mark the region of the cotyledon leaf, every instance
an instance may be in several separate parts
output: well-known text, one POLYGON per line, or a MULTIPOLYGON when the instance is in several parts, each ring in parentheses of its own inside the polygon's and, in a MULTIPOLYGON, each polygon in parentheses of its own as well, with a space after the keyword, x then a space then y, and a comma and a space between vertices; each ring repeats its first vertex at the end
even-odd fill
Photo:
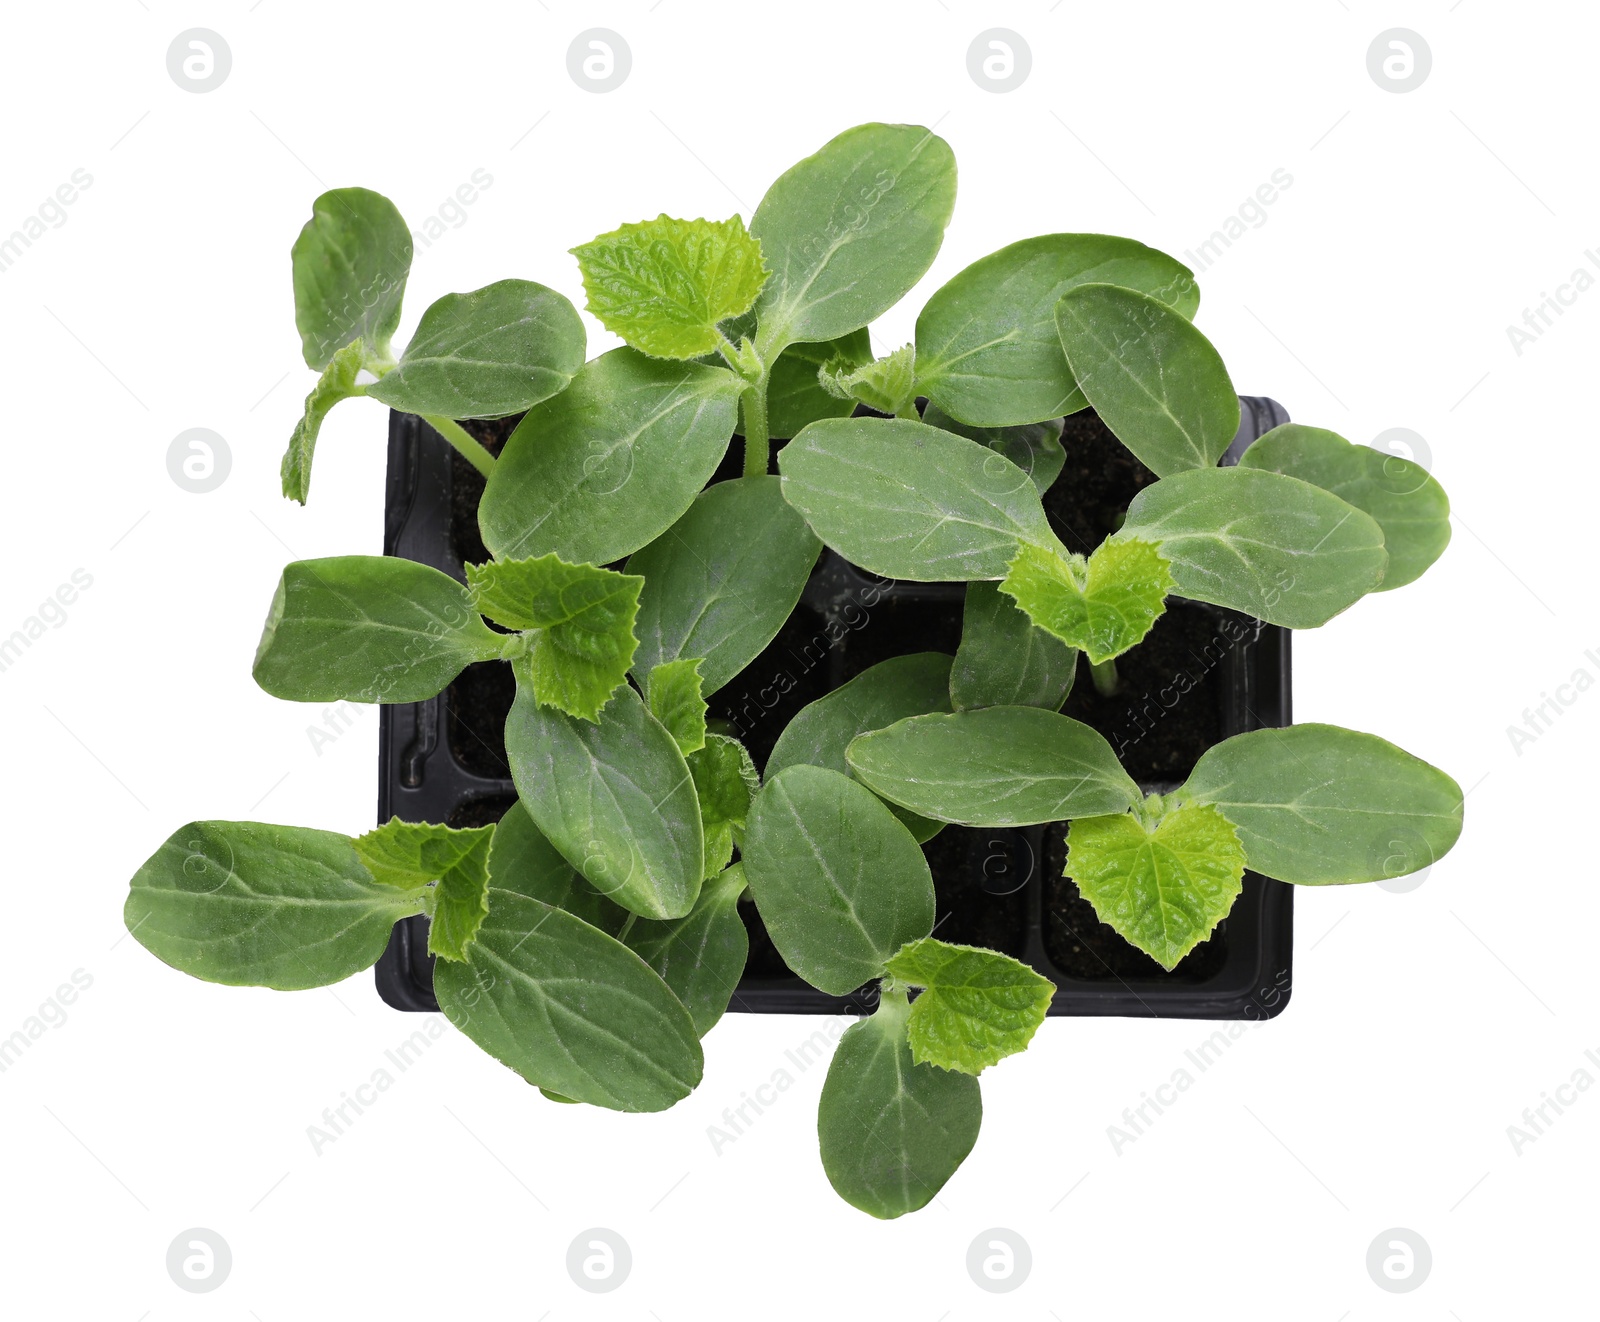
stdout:
POLYGON ((692 912, 684 918, 667 921, 638 920, 629 930, 624 941, 656 971, 688 1009, 698 1034, 703 1038, 725 1013, 743 972, 748 954, 748 935, 737 904, 746 887, 742 866, 736 863, 705 884, 692 912))
POLYGON ((1178 795, 1191 802, 1214 805, 1236 825, 1252 870, 1282 881, 1318 885, 1375 881, 1417 870, 1444 856, 1457 841, 1463 822, 1463 795, 1451 776, 1379 737, 1324 724, 1305 724, 1283 729, 1259 730, 1227 738, 1204 753, 1178 795))
POLYGON ((1065 871, 1094 908, 1098 917, 1168 970, 1208 936, 1232 907, 1241 889, 1246 857, 1233 823, 1214 806, 1191 803, 1163 813, 1152 825, 1132 813, 1078 818, 1069 824, 1065 871))
POLYGON ((1041 496, 1055 483, 1065 465, 1066 455, 1061 439, 1064 427, 1064 418, 1053 418, 1037 423, 999 427, 978 427, 959 422, 930 402, 922 412, 922 421, 984 445, 1002 455, 1028 474, 1041 496))
POLYGON ((296 319, 307 366, 319 370, 327 366, 336 352, 356 340, 363 340, 378 358, 386 357, 390 340, 397 327, 413 250, 411 232, 393 203, 378 193, 362 188, 339 188, 322 193, 313 204, 313 214, 296 239, 291 252, 296 319))
POLYGON ((596 889, 642 918, 677 918, 689 913, 699 892, 703 871, 703 833, 697 796, 687 765, 670 733, 653 718, 632 686, 621 686, 593 724, 538 704, 519 675, 516 697, 506 724, 505 740, 512 776, 522 803, 541 832, 596 889))
POLYGON ((1031 706, 1058 712, 1072 688, 1078 663, 1078 650, 1037 626, 994 582, 976 581, 967 584, 961 640, 950 671, 949 692, 952 706, 958 710, 995 706, 1031 706))
POLYGON ((315 448, 323 422, 335 404, 358 393, 357 379, 364 362, 366 346, 358 339, 336 351, 323 369, 311 392, 306 397, 301 416, 297 421, 280 465, 281 485, 284 497, 306 504, 315 448))
POLYGON ((976 1143, 982 1117, 980 1086, 973 1076, 915 1062, 908 1040, 909 1007, 904 991, 885 991, 875 1014, 845 1030, 831 1062, 818 1105, 818 1134, 822 1163, 831 1185, 847 1203, 877 1218, 891 1219, 924 1207, 948 1181, 976 1143))
POLYGON ((1325 490, 1296 478, 1256 468, 1232 467, 1183 471, 1144 488, 1132 502, 1118 536, 1155 543, 1168 562, 1177 595, 1234 609, 1287 628, 1317 628, 1383 582, 1387 561, 1382 530, 1370 516, 1325 490))
POLYGON ((290 990, 331 985, 372 966, 386 948, 394 922, 425 910, 425 886, 403 888, 381 883, 363 865, 349 837, 328 831, 248 822, 194 821, 174 832, 134 875, 124 910, 125 925, 138 942, 165 963, 204 981, 290 990))
POLYGON ((1417 463, 1367 446, 1357 445, 1331 431, 1289 423, 1275 427, 1253 442, 1240 458, 1239 466, 1269 470, 1313 483, 1373 517, 1382 530, 1388 563, 1378 591, 1387 591, 1414 581, 1440 556, 1450 541, 1449 501, 1442 487, 1417 463))
POLYGON ((1130 239, 1094 234, 1053 234, 1023 240, 973 262, 934 293, 916 320, 917 386, 935 404, 963 422, 986 426, 1010 426, 1059 417, 1087 407, 1062 348, 1054 314, 1061 295, 1080 284, 1103 283, 1143 292, 1191 319, 1199 304, 1199 292, 1189 269, 1169 256, 1130 239))
POLYGON ((630 913, 597 891, 546 838, 520 803, 514 803, 495 826, 491 847, 490 868, 495 886, 564 910, 611 936, 617 936, 630 918, 630 913))
POLYGON ((800 511, 824 542, 853 563, 881 576, 918 581, 1002 579, 1021 542, 1059 549, 1035 487, 1027 473, 990 448, 921 422, 902 419, 829 419, 811 424, 778 454, 785 498, 800 511))
POLYGON ((930 934, 934 920, 934 892, 928 864, 912 835, 869 790, 835 771, 797 764, 768 779, 752 805, 741 858, 753 898, 775 946, 791 968, 820 991, 844 996, 882 972, 887 961, 905 942, 930 934))
POLYGON ((854 775, 886 798, 932 818, 974 826, 1014 827, 1124 811, 1140 800, 1138 787, 1123 769, 1105 738, 1086 724, 1041 708, 998 706, 943 715, 916 716, 854 739, 846 753, 854 775))
MULTIPOLYGON (((768 779, 794 764, 816 765, 851 776, 845 750, 857 735, 889 726, 910 715, 950 711, 951 658, 944 653, 926 652, 891 658, 872 666, 823 697, 811 702, 792 718, 775 745, 766 765, 768 779)), ((944 823, 927 819, 894 803, 888 807, 922 844, 942 830, 944 823)))

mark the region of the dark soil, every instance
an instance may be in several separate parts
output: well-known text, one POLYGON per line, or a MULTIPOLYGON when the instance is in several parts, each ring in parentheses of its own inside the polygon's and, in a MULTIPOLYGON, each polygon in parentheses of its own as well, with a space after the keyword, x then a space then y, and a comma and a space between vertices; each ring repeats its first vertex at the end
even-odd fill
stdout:
POLYGON ((1091 409, 1065 418, 1062 442, 1067 457, 1061 474, 1042 499, 1052 527, 1068 549, 1086 556, 1120 526, 1121 517, 1137 493, 1158 478, 1125 448, 1091 409))

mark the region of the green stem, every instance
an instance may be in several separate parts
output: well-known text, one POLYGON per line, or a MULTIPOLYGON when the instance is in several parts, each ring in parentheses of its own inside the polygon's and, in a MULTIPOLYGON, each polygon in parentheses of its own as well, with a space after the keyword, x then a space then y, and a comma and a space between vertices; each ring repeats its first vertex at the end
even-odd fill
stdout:
POLYGON ((431 426, 461 454, 486 478, 490 476, 495 466, 495 458, 487 449, 455 421, 436 415, 420 415, 431 426))
POLYGON ((638 917, 636 913, 630 912, 616 938, 619 941, 625 942, 627 937, 630 933, 638 917))
POLYGON ((767 475, 769 470, 769 435, 767 405, 767 377, 765 373, 747 388, 742 397, 743 432, 745 445, 743 470, 746 477, 767 475))
POLYGON ((1121 686, 1114 658, 1098 664, 1090 663, 1091 677, 1095 688, 1099 695, 1107 698, 1115 696, 1121 686))

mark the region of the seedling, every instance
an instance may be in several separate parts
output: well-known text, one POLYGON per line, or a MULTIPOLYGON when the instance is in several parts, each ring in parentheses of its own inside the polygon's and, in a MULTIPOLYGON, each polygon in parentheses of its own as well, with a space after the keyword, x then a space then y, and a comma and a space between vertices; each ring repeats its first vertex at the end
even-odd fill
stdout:
POLYGON ((487 475, 478 521, 492 559, 455 577, 400 558, 355 556, 295 562, 283 571, 254 663, 260 686, 290 701, 416 702, 436 696, 471 662, 507 662, 517 685, 504 739, 520 802, 496 826, 467 830, 394 820, 360 836, 257 823, 195 822, 176 832, 134 876, 124 918, 139 942, 169 964, 209 981, 290 989, 332 984, 375 963, 400 917, 427 915, 439 1005, 457 1028, 554 1100, 641 1112, 673 1106, 700 1082, 703 1038, 726 1010, 749 951, 739 903, 748 894, 789 967, 824 993, 876 995, 876 1011, 843 1036, 822 1093, 818 1129, 827 1178, 854 1207, 888 1218, 925 1206, 974 1146, 982 1114, 977 1075, 1027 1046, 1051 1003, 1052 984, 1007 955, 937 940, 934 883, 921 847, 949 822, 984 827, 1069 821, 1067 871, 1104 921, 1169 969, 1210 934, 1238 896, 1244 871, 1311 886, 1374 881, 1442 857, 1461 830, 1461 793, 1451 778, 1379 738, 1319 724, 1241 734, 1213 746, 1179 787, 1140 787, 1096 731, 1059 713, 1083 653, 1102 688, 1177 595, 1301 629, 1420 575, 1450 534, 1445 494, 1423 470, 1310 427, 1281 426, 1218 468, 1239 423, 1239 400, 1218 354, 1192 323, 1199 292, 1182 264, 1129 238, 1056 233, 1004 247, 951 278, 923 307, 912 343, 874 360, 865 330, 933 265, 955 198, 955 165, 947 144, 921 127, 870 124, 843 133, 778 179, 751 218, 630 223, 574 249, 591 313, 626 344, 586 362, 583 324, 565 296, 518 279, 434 302, 398 359, 391 350, 412 255, 407 227, 387 199, 357 188, 323 194, 292 252, 297 319, 306 363, 320 372, 283 464, 285 494, 305 500, 317 430, 332 404, 360 394, 422 417, 487 475), (708 717, 708 700, 755 660, 794 609, 823 545, 887 578, 967 583, 965 628, 955 657, 923 651, 882 662, 798 713, 760 773, 743 746, 708 717), (1062 417, 1089 406, 1158 478, 1134 499, 1119 529, 1085 557, 1058 542, 1041 501, 1063 470, 1062 417), (459 422, 523 414, 497 460, 459 422), (743 476, 710 483, 731 443, 743 446, 743 476), (770 475, 770 437, 789 439, 770 475))

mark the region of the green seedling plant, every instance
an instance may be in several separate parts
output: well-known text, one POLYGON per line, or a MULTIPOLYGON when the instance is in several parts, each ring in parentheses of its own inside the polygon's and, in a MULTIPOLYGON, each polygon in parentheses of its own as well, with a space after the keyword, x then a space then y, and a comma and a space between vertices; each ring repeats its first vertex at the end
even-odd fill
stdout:
POLYGON ((361 835, 250 822, 194 822, 175 832, 134 875, 124 920, 140 943, 169 965, 209 981, 292 989, 329 985, 372 966, 399 918, 427 916, 438 1004, 456 1028, 554 1101, 647 1112, 675 1105, 701 1081, 703 1039, 730 1005, 749 950, 740 902, 753 902, 783 959, 814 988, 876 1007, 842 1036, 822 1092, 817 1129, 826 1177, 851 1205, 885 1219, 925 1206, 978 1140, 981 1072, 1026 1047, 1051 1005, 1053 984, 1006 954, 942 941, 925 843, 950 822, 986 828, 1069 822, 1066 870, 1104 922, 1170 970, 1229 913, 1246 871, 1305 886, 1370 882, 1433 862, 1456 842, 1463 802, 1452 778, 1376 736, 1318 724, 1243 732, 1210 747, 1181 786, 1140 787, 1097 731, 1060 713, 1083 656, 1096 685, 1115 691, 1117 658, 1138 646, 1176 596, 1291 628, 1316 628, 1360 599, 1418 578, 1449 541, 1448 501, 1424 470, 1315 428, 1285 424, 1221 467, 1241 415, 1223 360, 1192 322, 1200 298, 1190 270, 1135 239, 1049 234, 1009 245, 954 274, 922 307, 913 342, 874 359, 867 330, 933 266, 955 201, 956 167, 948 144, 919 126, 867 124, 841 134, 777 179, 751 217, 631 222, 574 248, 588 311, 624 344, 588 360, 582 320, 565 295, 511 279, 428 306, 403 352, 393 351, 412 254, 408 229, 390 201, 362 188, 324 193, 291 251, 296 317, 306 363, 319 373, 282 465, 285 495, 305 501, 318 429, 332 405, 360 394, 424 419, 486 476, 478 523, 491 559, 453 575, 397 557, 355 555, 295 562, 283 570, 253 664, 259 686, 288 701, 406 703, 431 699, 474 662, 509 664, 517 689, 504 737, 519 802, 495 825, 465 830, 395 819, 361 835), (955 656, 922 650, 881 662, 798 712, 761 769, 709 702, 760 655, 793 612, 823 548, 890 580, 966 583, 964 630, 955 656), (1114 533, 1085 557, 1058 541, 1042 502, 1064 469, 1063 418, 1089 407, 1153 474, 1114 533), (462 422, 521 416, 496 458, 462 422), (712 481, 733 445, 740 476, 712 481))

